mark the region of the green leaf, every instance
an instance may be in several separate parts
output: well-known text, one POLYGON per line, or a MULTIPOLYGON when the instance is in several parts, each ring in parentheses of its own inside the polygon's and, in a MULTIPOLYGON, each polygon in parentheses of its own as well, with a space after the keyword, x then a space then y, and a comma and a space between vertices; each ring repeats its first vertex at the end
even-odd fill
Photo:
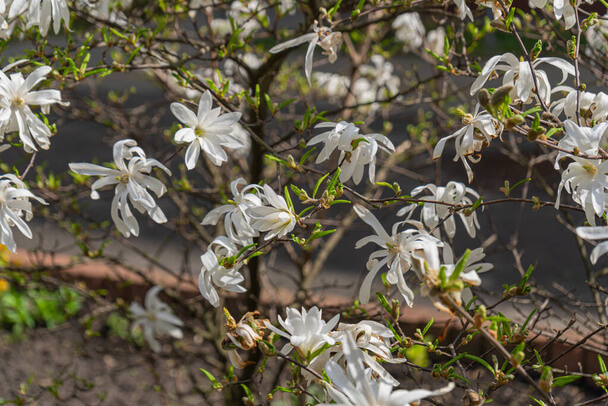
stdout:
POLYGON ((579 375, 565 375, 567 376, 562 376, 555 378, 554 378, 552 387, 560 387, 560 388, 577 380, 581 378, 581 376, 579 375))
POLYGON ((222 388, 222 384, 219 382, 217 380, 210 372, 202 368, 200 368, 200 371, 209 379, 212 384, 212 387, 215 389, 220 389, 222 388))

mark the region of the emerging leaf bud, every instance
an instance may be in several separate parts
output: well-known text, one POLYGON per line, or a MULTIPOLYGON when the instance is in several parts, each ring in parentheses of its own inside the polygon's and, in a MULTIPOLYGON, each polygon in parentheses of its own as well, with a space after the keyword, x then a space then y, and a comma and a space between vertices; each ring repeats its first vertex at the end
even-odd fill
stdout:
POLYGON ((497 107, 504 103, 512 90, 513 90, 513 86, 511 85, 504 85, 495 90, 491 97, 490 102, 493 107, 497 107))
POLYGON ((553 384, 553 375, 552 370, 550 367, 544 366, 542 370, 541 376, 539 382, 539 387, 544 391, 548 393, 550 390, 553 384))
POLYGON ((516 126, 523 124, 525 121, 524 117, 519 114, 516 115, 506 120, 505 125, 505 129, 510 130, 516 126))
POLYGON ((477 97, 480 104, 483 108, 487 110, 490 106, 490 102, 491 98, 490 94, 487 89, 481 89, 478 93, 477 97))

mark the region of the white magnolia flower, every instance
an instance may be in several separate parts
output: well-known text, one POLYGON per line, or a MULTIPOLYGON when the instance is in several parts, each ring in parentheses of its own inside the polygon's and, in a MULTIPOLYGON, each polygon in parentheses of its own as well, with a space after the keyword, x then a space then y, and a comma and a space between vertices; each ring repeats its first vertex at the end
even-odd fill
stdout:
POLYGON ((443 138, 438 141, 433 152, 433 159, 439 159, 448 140, 455 139, 455 147, 456 153, 453 161, 461 160, 465 167, 467 173, 469 184, 473 179, 473 172, 468 162, 469 161, 476 163, 481 159, 481 155, 474 156, 475 152, 480 152, 484 147, 488 146, 491 141, 502 134, 503 128, 503 124, 486 111, 479 111, 479 105, 477 105, 473 114, 467 114, 463 117, 462 121, 465 126, 451 135, 443 138))
MULTIPOLYGON (((579 154, 595 157, 599 155, 599 150, 602 140, 608 129, 608 122, 601 123, 592 128, 588 127, 580 127, 570 119, 563 122, 565 134, 558 143, 559 148, 574 152, 575 147, 579 154)), ((557 157, 554 165, 555 169, 560 170, 559 161, 565 157, 572 157, 572 154, 562 151, 558 151, 557 157)))
POLYGON ((579 237, 588 240, 604 240, 596 245, 592 251, 590 256, 590 260, 594 265, 600 257, 608 252, 608 226, 595 226, 591 227, 577 227, 576 232, 579 237))
POLYGON ((5 245, 10 251, 15 252, 17 247, 13 237, 13 233, 11 227, 16 226, 25 237, 32 239, 32 233, 26 222, 32 219, 33 215, 31 202, 28 199, 33 199, 43 204, 47 204, 44 200, 32 194, 27 188, 26 184, 13 174, 5 174, 0 177, 0 227, 1 231, 0 238, 0 243, 5 245))
POLYGON ((208 245, 207 250, 201 257, 202 267, 199 275, 198 282, 199 289, 203 297, 211 303, 214 307, 218 307, 220 303, 218 294, 214 286, 222 288, 228 291, 240 293, 246 292, 246 289, 240 285, 244 280, 244 276, 238 271, 242 266, 242 261, 236 265, 225 262, 226 258, 236 256, 238 252, 238 248, 231 240, 224 236, 217 237, 208 245))
POLYGON ((391 340, 394 336, 391 330, 381 324, 374 321, 364 320, 356 324, 339 323, 338 330, 329 334, 336 339, 337 344, 327 349, 313 360, 309 366, 314 370, 320 372, 329 360, 335 361, 344 367, 346 362, 342 345, 346 335, 350 335, 355 338, 355 342, 361 353, 365 366, 370 368, 374 376, 385 381, 393 386, 398 386, 399 382, 385 370, 377 360, 379 359, 387 363, 402 363, 406 361, 405 358, 394 358, 391 352, 391 340))
POLYGON ((414 390, 393 390, 391 384, 382 379, 371 379, 371 370, 365 368, 362 354, 350 332, 344 336, 342 343, 346 360, 346 371, 336 362, 332 360, 328 361, 325 367, 325 370, 332 383, 324 383, 329 395, 336 403, 322 403, 318 405, 327 406, 333 405, 350 406, 402 406, 409 405, 431 396, 439 396, 449 392, 454 388, 454 383, 435 391, 430 391, 422 389, 414 390))
MULTIPOLYGON (((521 60, 511 53, 506 53, 503 55, 497 55, 488 60, 481 73, 472 85, 470 93, 472 96, 479 91, 491 77, 494 71, 504 71, 503 81, 503 85, 512 85, 511 97, 515 100, 519 100, 525 103, 530 103, 535 95, 534 82, 534 78, 530 65, 527 60, 521 60)), ((545 71, 539 69, 540 64, 548 64, 560 70, 562 74, 562 78, 560 84, 564 82, 569 74, 575 76, 575 70, 573 65, 563 59, 554 57, 541 57, 535 59, 532 64, 539 89, 538 93, 546 104, 550 104, 551 92, 551 84, 545 71)))
POLYGON ((373 214, 363 206, 355 205, 354 210, 361 219, 374 229, 376 235, 365 237, 358 241, 354 247, 358 249, 369 243, 377 244, 380 249, 371 254, 367 263, 368 274, 362 283, 359 294, 359 298, 362 304, 368 303, 370 296, 373 279, 381 268, 385 265, 389 268, 386 279, 391 284, 396 285, 409 306, 413 306, 414 293, 406 284, 403 274, 411 268, 411 255, 414 250, 423 248, 424 244, 431 243, 442 245, 441 241, 424 231, 421 224, 418 229, 398 230, 405 222, 398 222, 393 226, 392 235, 388 234, 373 214))
POLYGON ((89 163, 73 163, 69 164, 70 169, 76 173, 89 176, 101 176, 91 186, 91 198, 96 200, 100 197, 97 190, 107 185, 116 185, 115 192, 111 207, 111 216, 119 231, 126 237, 139 235, 139 225, 129 206, 129 202, 141 213, 145 212, 157 223, 163 223, 168 220, 147 189, 152 191, 160 198, 166 191, 165 185, 159 180, 149 175, 154 167, 161 169, 170 175, 170 170, 155 159, 147 158, 143 150, 137 146, 136 140, 126 139, 115 142, 113 149, 114 163, 117 169, 113 169, 89 163))
MULTIPOLYGON (((505 12, 505 8, 503 8, 502 4, 497 0, 476 0, 476 3, 483 6, 491 9, 492 10, 493 18, 496 19, 505 18, 508 16, 505 12)), ((508 10, 508 5, 507 7, 507 12, 508 10)))
POLYGON ((426 37, 426 45, 429 50, 434 53, 438 55, 444 55, 444 49, 446 34, 445 28, 442 26, 438 26, 436 29, 429 31, 426 37))
POLYGON ((27 29, 38 25, 41 35, 46 36, 52 21, 55 34, 59 32, 63 20, 69 31, 70 14, 66 0, 13 0, 9 9, 8 18, 10 20, 21 17, 25 20, 27 29))
POLYGON ((425 28, 418 13, 403 13, 395 18, 391 25, 395 32, 396 39, 403 44, 403 49, 405 52, 409 52, 413 50, 419 50, 424 42, 425 32, 425 28))
MULTIPOLYGON (((494 268, 494 265, 490 263, 480 263, 479 261, 483 260, 486 255, 484 252, 482 247, 479 247, 470 251, 470 254, 467 261, 464 271, 466 273, 471 271, 475 271, 477 273, 481 273, 486 272, 494 268)), ((456 264, 457 262, 454 258, 453 253, 449 245, 445 244, 443 246, 443 264, 456 264)))
POLYGON ((325 345, 334 345, 335 341, 329 334, 339 321, 339 314, 334 316, 327 324, 322 318, 322 311, 315 306, 308 310, 304 309, 300 312, 296 309, 289 307, 286 310, 286 318, 283 320, 279 314, 278 319, 279 323, 285 331, 280 330, 268 322, 266 323, 268 329, 290 341, 280 350, 284 354, 288 354, 295 347, 298 352, 302 357, 307 359, 316 351, 320 349, 325 345))
POLYGON ((459 16, 461 20, 465 20, 467 18, 474 22, 474 18, 472 12, 466 3, 466 0, 453 0, 456 5, 459 11, 459 16))
POLYGON ((162 349, 157 338, 166 334, 180 340, 183 336, 182 330, 178 327, 185 325, 179 318, 175 316, 169 306, 163 302, 158 298, 158 294, 163 288, 159 286, 153 286, 146 294, 144 303, 144 307, 134 301, 130 306, 130 310, 134 320, 132 324, 132 329, 138 327, 142 328, 144 337, 153 351, 158 352, 162 349))
POLYGON ((279 238, 287 234, 293 230, 297 222, 296 216, 283 197, 277 194, 268 185, 264 185, 263 190, 264 205, 252 207, 248 207, 244 213, 251 218, 250 223, 252 228, 260 232, 268 232, 263 240, 269 240, 276 237, 279 238))
MULTIPOLYGON (((462 301, 461 297, 462 291, 465 287, 478 286, 482 283, 478 275, 475 267, 468 264, 468 259, 464 256, 455 264, 442 264, 440 261, 438 247, 434 244, 427 244, 420 250, 418 250, 412 254, 413 264, 412 268, 422 283, 421 290, 421 295, 430 297, 436 307, 451 314, 451 304, 444 300, 448 297, 452 299, 457 305, 461 305, 462 301), (460 264, 463 268, 458 275, 454 274, 460 264), (444 282, 449 286, 441 287, 444 282), (445 281, 442 281, 442 274, 445 281)), ((479 256, 478 254, 474 259, 478 260, 479 256)), ((467 253, 470 257, 471 252, 467 253)))
POLYGON ((44 66, 37 69, 26 78, 19 72, 7 76, 4 71, 0 71, 0 133, 2 137, 7 133, 17 131, 24 146, 24 150, 29 153, 38 150, 37 146, 43 149, 49 149, 51 132, 43 121, 32 112, 30 106, 40 106, 43 113, 48 114, 51 104, 61 103, 61 93, 57 90, 31 90, 44 80, 46 75, 51 72, 52 68, 48 66, 44 66))
MULTIPOLYGON (((544 8, 548 3, 553 5, 553 12, 557 20, 564 19, 565 29, 568 30, 572 28, 576 23, 576 12, 573 5, 570 1, 557 0, 529 0, 529 6, 537 8, 544 8)), ((575 2, 577 6, 581 3, 579 0, 575 2)), ((587 0, 588 3, 592 3, 592 1, 587 0)))
POLYGON ((577 112, 577 108, 580 107, 580 118, 586 127, 590 127, 594 124, 604 122, 608 116, 608 95, 602 92, 596 93, 580 91, 580 102, 577 102, 577 91, 569 86, 559 86, 553 89, 553 93, 560 92, 567 92, 566 96, 552 103, 551 107, 551 111, 554 115, 559 116, 563 114, 568 120, 576 120, 577 112))
POLYGON ((224 227, 229 238, 236 243, 245 246, 253 243, 253 238, 259 236, 259 232, 251 226, 251 218, 246 214, 247 208, 262 206, 263 202, 261 197, 262 189, 260 186, 255 184, 246 186, 247 182, 243 178, 239 178, 229 184, 233 197, 227 204, 215 208, 207 213, 201 224, 206 225, 215 225, 223 215, 224 217, 224 227))
POLYGON ((350 86, 350 80, 348 77, 338 73, 318 72, 313 72, 313 80, 319 92, 327 96, 331 99, 335 99, 344 97, 348 94, 348 90, 350 86))
MULTIPOLYGON (((441 223, 450 239, 454 237, 456 230, 456 222, 451 210, 453 206, 471 205, 479 198, 479 194, 472 189, 459 182, 453 181, 449 181, 445 187, 440 187, 433 184, 429 184, 417 187, 410 193, 411 196, 426 201, 422 207, 420 219, 430 231, 432 229, 432 234, 439 238, 440 234, 439 227, 441 223), (430 191, 430 195, 421 195, 426 190, 430 191), (427 201, 443 202, 447 204, 431 203, 427 201)), ((461 220, 470 237, 474 238, 476 234, 476 229, 480 228, 475 210, 469 216, 459 210, 457 214, 461 220)), ((397 211, 397 216, 402 216, 407 214, 409 219, 419 205, 415 202, 397 211)))
POLYGON ((290 48, 300 45, 304 43, 309 43, 305 59, 305 72, 307 80, 311 85, 311 80, 313 64, 313 53, 317 44, 324 50, 323 54, 328 55, 329 63, 334 63, 337 58, 337 53, 342 43, 342 34, 339 32, 332 32, 331 28, 321 26, 320 28, 316 20, 313 26, 313 33, 306 34, 296 38, 277 45, 269 50, 270 53, 278 53, 290 48))
POLYGON ((186 127, 177 131, 174 138, 177 143, 190 143, 186 151, 185 158, 186 167, 190 170, 195 167, 202 149, 213 164, 219 166, 229 158, 223 148, 236 149, 244 146, 233 134, 235 125, 241 117, 241 113, 235 112, 220 115, 221 107, 212 109, 212 100, 210 92, 206 91, 201 97, 197 115, 181 103, 172 103, 170 107, 172 112, 186 127))
MULTIPOLYGON (((397 94, 400 87, 400 80, 398 76, 394 74, 394 65, 390 62, 380 55, 374 55, 370 58, 371 64, 364 64, 360 66, 360 73, 361 77, 355 82, 355 86, 353 90, 358 103, 364 103, 372 101, 386 99, 397 94), (360 86, 359 88, 358 83, 365 80, 369 83, 368 88, 363 94, 359 94, 360 86)), ((381 106, 377 103, 373 103, 371 107, 375 110, 381 106)))
MULTIPOLYGON (((587 28, 584 32, 585 37, 587 41, 588 46, 592 49, 596 50, 601 53, 602 52, 606 52, 608 45, 608 13, 601 17, 597 19, 597 23, 587 28)), ((585 49, 587 54, 593 54, 589 48, 585 49)))
POLYGON ((565 188, 568 193, 571 193, 573 200, 582 206, 585 212, 587 219, 591 225, 595 226, 595 215, 602 216, 606 211, 608 203, 608 194, 606 190, 608 186, 608 161, 594 160, 573 156, 574 161, 569 164, 567 168, 562 174, 562 179, 559 185, 555 206, 559 210, 562 189, 565 188))
POLYGON ((325 144, 318 157, 316 162, 319 163, 328 159, 333 151, 337 149, 340 151, 339 163, 340 161, 342 170, 339 177, 341 182, 345 182, 352 178, 355 184, 359 184, 363 177, 365 165, 369 165, 369 178, 372 183, 375 181, 375 171, 376 155, 379 149, 389 153, 394 152, 394 146, 388 138, 380 134, 359 135, 359 128, 350 123, 342 121, 338 123, 322 122, 314 127, 329 130, 310 139, 307 145, 314 145, 322 142, 325 144))

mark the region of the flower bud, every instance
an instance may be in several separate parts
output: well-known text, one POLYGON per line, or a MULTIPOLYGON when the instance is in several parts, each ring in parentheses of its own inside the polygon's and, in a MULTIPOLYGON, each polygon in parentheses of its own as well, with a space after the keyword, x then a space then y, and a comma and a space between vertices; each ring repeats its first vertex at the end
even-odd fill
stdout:
POLYGON ((524 117, 518 114, 506 120, 505 125, 505 129, 510 130, 516 126, 523 124, 525 121, 524 117))
POLYGON ((478 93, 477 97, 479 102, 481 106, 487 110, 490 106, 490 103, 491 97, 487 89, 481 89, 478 93))
POLYGON ((506 101, 509 96, 510 92, 513 90, 513 86, 509 85, 505 85, 496 89, 492 95, 490 102, 493 107, 496 107, 500 105, 506 101))
POLYGON ((258 347, 260 350, 265 356, 272 357, 276 356, 276 351, 275 346, 264 340, 259 340, 258 343, 258 347))

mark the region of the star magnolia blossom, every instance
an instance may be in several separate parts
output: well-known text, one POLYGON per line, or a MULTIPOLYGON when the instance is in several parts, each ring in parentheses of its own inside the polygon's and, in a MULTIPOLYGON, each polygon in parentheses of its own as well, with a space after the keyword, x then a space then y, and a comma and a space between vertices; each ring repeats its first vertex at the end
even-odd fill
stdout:
POLYGON ((330 345, 334 345, 335 341, 329 334, 339 321, 339 314, 335 316, 327 323, 322 319, 322 311, 315 306, 307 310, 303 308, 301 312, 295 309, 290 307, 286 309, 286 318, 283 320, 279 314, 278 319, 279 323, 285 331, 280 330, 268 322, 266 323, 266 327, 275 333, 290 340, 280 351, 284 354, 288 354, 295 347, 298 352, 303 358, 308 359, 313 353, 321 348, 326 344, 330 345))
POLYGON ((306 34, 296 38, 277 45, 273 47, 268 51, 271 53, 279 53, 289 48, 295 47, 308 42, 309 44, 306 54, 305 61, 305 72, 307 80, 311 85, 311 80, 313 64, 313 53, 317 44, 324 50, 323 54, 328 55, 329 63, 334 63, 337 59, 337 53, 342 43, 342 34, 339 32, 334 33, 329 27, 319 27, 318 23, 316 20, 313 26, 313 33, 306 34))
POLYGON ((472 22, 474 19, 472 12, 466 3, 466 0, 453 0, 456 5, 459 11, 459 16, 461 20, 466 20, 464 19, 469 18, 472 22))
MULTIPOLYGON (((361 77, 355 82, 354 91, 358 103, 367 103, 388 98, 395 95, 399 92, 400 83, 400 79, 394 72, 394 65, 390 62, 380 55, 373 55, 370 59, 371 64, 364 64, 360 66, 360 73, 361 77), (369 82, 368 89, 369 96, 359 95, 358 83, 363 81, 369 82)), ((372 109, 376 109, 380 107, 380 103, 372 103, 372 109)))
POLYGON ((282 237, 293 230, 297 222, 296 216, 283 197, 278 195, 268 185, 264 185, 263 190, 263 200, 266 205, 253 207, 249 207, 244 211, 251 219, 250 223, 252 228, 260 232, 268 232, 263 240, 269 240, 276 237, 278 238, 282 237))
POLYGON ((17 247, 13 237, 13 233, 11 227, 16 226, 25 237, 32 239, 32 233, 26 222, 32 219, 33 215, 32 210, 32 206, 29 199, 33 199, 43 204, 47 204, 44 200, 32 194, 27 188, 26 184, 13 174, 5 174, 0 177, 0 227, 1 231, 0 238, 0 243, 5 245, 10 251, 15 252, 17 247))
POLYGON ((356 204, 353 209, 361 219, 374 229, 376 235, 365 237, 357 242, 355 248, 358 249, 369 243, 377 244, 381 249, 371 254, 367 263, 368 274, 362 283, 359 294, 359 298, 362 304, 369 303, 373 279, 381 268, 385 265, 390 269, 387 275, 387 281, 397 287, 409 306, 413 306, 414 293, 406 284, 403 274, 411 268, 411 253, 416 249, 421 249, 427 242, 442 245, 441 241, 422 230, 421 224, 419 229, 414 229, 399 231, 399 227, 406 222, 399 222, 394 225, 390 236, 371 212, 362 206, 356 204))
MULTIPOLYGON (((420 219, 429 230, 435 230, 431 233, 437 237, 440 237, 439 225, 442 224, 447 234, 450 238, 454 237, 456 230, 456 223, 451 211, 451 207, 461 205, 471 205, 479 198, 479 194, 472 189, 459 182, 451 181, 444 187, 439 187, 433 184, 429 184, 417 187, 411 191, 410 196, 426 201, 422 207, 420 219), (430 191, 430 195, 420 196, 426 190, 430 191), (447 204, 431 203, 427 201, 443 202, 447 204)), ((474 238, 476 234, 476 229, 480 228, 475 211, 468 215, 460 211, 457 213, 469 235, 474 238)), ((416 202, 401 209, 397 213, 398 217, 408 214, 408 219, 419 206, 416 202)))
POLYGON ((154 167, 161 169, 170 175, 169 169, 155 159, 147 158, 144 152, 134 140, 127 139, 116 142, 113 147, 114 163, 117 169, 113 169, 89 163, 73 163, 69 164, 70 169, 76 173, 89 176, 101 176, 91 186, 91 198, 95 200, 100 198, 97 190, 107 185, 116 185, 115 192, 111 207, 111 216, 119 231, 126 237, 139 235, 139 225, 129 206, 129 202, 141 213, 145 212, 157 223, 163 223, 168 220, 147 189, 153 191, 159 198, 166 192, 166 188, 162 182, 149 175, 154 167))
POLYGON ((514 55, 510 53, 506 53, 503 55, 497 55, 489 59, 481 73, 472 85, 470 93, 472 95, 476 94, 485 84, 490 78, 494 71, 504 71, 503 81, 503 85, 512 85, 511 97, 516 100, 519 100, 525 103, 529 103, 533 101, 535 83, 534 76, 539 87, 538 93, 542 99, 547 105, 550 104, 551 90, 551 84, 546 73, 538 68, 543 63, 548 64, 560 70, 562 74, 562 78, 560 84, 564 82, 569 75, 575 76, 575 70, 573 65, 563 59, 554 57, 546 57, 536 58, 533 62, 535 77, 533 74, 528 61, 519 59, 514 55))
POLYGON ((227 204, 215 208, 207 213, 202 222, 203 225, 217 224, 221 216, 224 215, 224 227, 229 238, 235 243, 245 246, 253 243, 253 237, 259 236, 259 232, 250 225, 251 219, 246 213, 248 208, 262 206, 263 202, 261 197, 262 189, 260 186, 255 184, 246 186, 247 182, 243 178, 239 178, 229 184, 233 197, 227 204))
POLYGON ((332 360, 328 361, 325 367, 325 370, 332 383, 323 382, 329 395, 336 403, 319 403, 320 406, 340 405, 345 406, 402 406, 412 404, 430 396, 439 396, 449 392, 454 388, 454 383, 435 391, 430 391, 421 389, 415 390, 393 390, 390 384, 381 379, 372 379, 370 370, 365 369, 362 353, 351 334, 345 334, 342 344, 346 361, 346 371, 336 362, 332 360))
POLYGON ((337 344, 327 349, 313 360, 309 366, 314 370, 320 373, 324 365, 330 360, 337 362, 341 365, 345 366, 344 350, 342 344, 346 335, 350 335, 355 338, 355 342, 358 348, 362 350, 361 354, 365 365, 371 369, 373 375, 394 386, 398 386, 399 382, 386 371, 376 359, 389 363, 402 363, 406 361, 404 358, 394 358, 391 352, 391 340, 394 336, 391 330, 379 323, 369 320, 363 320, 356 324, 352 324, 340 323, 337 330, 329 334, 337 340, 337 344))
POLYGON ((462 305, 461 292, 465 287, 478 286, 482 283, 476 271, 470 267, 466 267, 471 252, 469 251, 467 256, 463 256, 457 264, 440 264, 438 247, 434 244, 426 244, 423 248, 413 253, 413 269, 416 274, 422 283, 421 292, 422 296, 429 296, 437 308, 451 314, 451 306, 449 302, 445 302, 445 298, 449 297, 458 305, 462 305), (441 274, 443 274, 448 285, 445 290, 441 289, 441 274), (453 274, 460 265, 462 269, 458 275, 453 274))
POLYGON ((591 227, 578 227, 576 230, 577 235, 582 238, 588 240, 604 240, 595 246, 591 253, 590 258, 591 263, 595 265, 599 257, 607 253, 608 253, 608 226, 595 226, 591 227))
MULTIPOLYGON (((552 5, 553 12, 557 20, 564 19, 565 29, 570 30, 576 23, 576 13, 575 9, 570 1, 558 0, 529 0, 529 6, 537 8, 544 8, 548 4, 552 5)), ((581 1, 576 1, 576 6, 580 5, 581 1)), ((592 3, 592 1, 587 1, 587 3, 592 3)))
POLYGON ((473 172, 467 160, 476 163, 481 159, 481 156, 474 157, 473 153, 482 151, 483 147, 488 146, 492 139, 498 137, 502 134, 503 128, 502 123, 493 117, 486 111, 479 112, 479 105, 477 105, 473 115, 469 114, 465 115, 462 120, 465 126, 451 135, 440 139, 433 150, 433 159, 440 158, 448 140, 455 139, 455 145, 456 153, 453 161, 461 160, 465 166, 469 183, 473 180, 473 172))
POLYGON ((160 337, 166 334, 180 340, 183 336, 182 330, 178 327, 185 325, 179 318, 175 316, 169 306, 163 302, 158 298, 158 294, 163 288, 159 286, 153 286, 146 294, 144 303, 145 308, 135 302, 130 305, 130 310, 134 319, 131 329, 141 327, 143 331, 143 335, 153 351, 158 352, 162 349, 156 337, 160 337))
MULTIPOLYGON (((0 135, 2 139, 6 133, 17 131, 24 146, 24 150, 29 153, 37 151, 37 145, 43 149, 49 149, 51 131, 45 123, 31 111, 30 106, 40 106, 43 113, 48 114, 51 104, 61 103, 61 93, 57 90, 45 90, 33 91, 32 89, 38 85, 53 68, 44 66, 37 69, 26 78, 19 72, 7 76, 4 71, 0 71, 0 135)), ((4 69, 14 66, 10 65, 4 69)))
POLYGON ((218 236, 208 246, 207 251, 201 257, 202 267, 199 275, 198 282, 199 289, 203 297, 211 303, 214 307, 218 307, 220 303, 218 294, 214 286, 215 285, 228 291, 240 293, 246 292, 246 289, 240 285, 244 280, 244 276, 238 272, 243 263, 240 263, 235 266, 229 266, 225 262, 226 258, 236 256, 239 250, 234 243, 224 236, 218 236))
MULTIPOLYGON (((558 143, 558 148, 574 152, 575 147, 579 152, 577 153, 592 157, 598 156, 602 139, 608 130, 608 122, 601 123, 592 128, 588 127, 580 127, 571 120, 567 120, 563 122, 565 134, 558 143)), ((554 165, 555 169, 560 170, 559 161, 565 157, 572 157, 572 154, 559 150, 554 165)))
POLYGON ((425 28, 418 13, 403 13, 394 19, 391 25, 395 32, 396 39, 403 44, 403 48, 404 52, 409 52, 413 50, 417 50, 423 45, 425 34, 425 28))
POLYGON ((567 119, 572 120, 576 119, 577 108, 580 108, 580 117, 585 126, 591 126, 596 123, 600 123, 606 120, 608 116, 608 95, 602 92, 594 93, 584 91, 580 92, 580 101, 577 102, 577 94, 576 90, 568 86, 559 86, 553 89, 553 93, 562 91, 567 92, 566 96, 552 103, 551 107, 551 111, 554 115, 559 116, 563 113, 567 119))
POLYGON ((566 191, 572 195, 572 199, 583 207, 588 221, 591 225, 595 226, 595 215, 602 216, 606 211, 608 203, 608 194, 605 192, 608 187, 608 161, 594 160, 573 156, 575 162, 571 162, 562 174, 562 179, 559 185, 555 206, 559 210, 562 189, 566 188, 566 191))
POLYGON ((12 20, 16 18, 23 18, 26 24, 26 28, 29 29, 34 26, 38 26, 40 31, 41 35, 46 36, 48 31, 52 21, 53 23, 53 29, 56 35, 60 31, 62 21, 69 28, 70 17, 69 10, 66 0, 13 0, 8 11, 8 20, 12 20))
POLYGON ((379 150, 391 153, 395 150, 394 146, 388 138, 380 134, 359 135, 359 128, 353 124, 342 121, 338 123, 324 122, 315 126, 315 128, 326 129, 330 130, 311 138, 306 145, 314 145, 323 142, 324 146, 316 160, 317 163, 327 160, 337 148, 340 152, 339 163, 340 161, 342 170, 339 177, 340 181, 344 183, 352 178, 355 184, 359 184, 363 177, 365 165, 369 165, 368 169, 370 182, 375 183, 375 171, 376 155, 379 150))
POLYGON ((220 115, 221 108, 212 109, 212 100, 210 92, 207 91, 201 95, 197 115, 181 103, 172 103, 170 107, 172 113, 187 127, 181 129, 176 132, 174 139, 178 144, 189 143, 185 156, 186 167, 190 170, 195 167, 202 149, 213 164, 220 167, 228 159, 226 152, 221 148, 236 149, 244 146, 233 134, 236 124, 241 117, 241 113, 235 112, 220 115))

